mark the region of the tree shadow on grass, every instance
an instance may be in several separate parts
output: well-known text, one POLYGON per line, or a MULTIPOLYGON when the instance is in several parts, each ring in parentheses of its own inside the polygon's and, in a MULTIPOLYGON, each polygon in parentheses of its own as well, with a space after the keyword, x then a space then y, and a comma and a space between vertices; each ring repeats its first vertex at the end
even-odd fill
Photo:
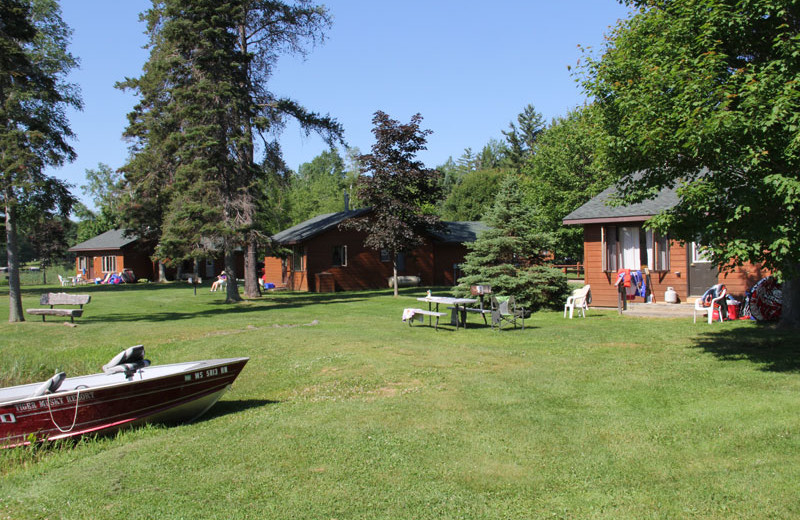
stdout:
MULTIPOLYGON (((375 297, 391 296, 393 289, 374 289, 370 290, 324 293, 284 291, 266 293, 260 298, 244 301, 242 305, 234 303, 224 304, 224 293, 213 300, 200 303, 208 306, 201 310, 167 310, 159 311, 126 309, 117 313, 94 314, 90 303, 84 314, 76 323, 102 323, 146 321, 151 322, 163 322, 192 319, 200 317, 211 317, 269 311, 272 307, 284 310, 310 306, 360 302, 375 297)), ((40 288, 23 288, 23 297, 36 299, 45 292, 63 292, 81 294, 141 292, 155 293, 165 291, 185 290, 187 298, 198 298, 200 292, 209 288, 198 287, 198 296, 194 295, 192 286, 184 283, 177 282, 164 284, 153 283, 141 284, 97 285, 92 284, 47 290, 40 288)), ((427 287, 400 288, 399 293, 402 297, 423 297, 427 287)), ((438 294, 449 293, 450 287, 432 287, 438 294)), ((312 321, 315 317, 311 316, 308 321, 312 321)))
POLYGON ((749 329, 738 328, 734 330, 715 331, 703 334, 698 340, 696 347, 714 355, 721 360, 740 360, 745 359, 762 366, 764 371, 800 373, 800 335, 797 331, 785 330, 777 328, 773 325, 760 325, 749 329))

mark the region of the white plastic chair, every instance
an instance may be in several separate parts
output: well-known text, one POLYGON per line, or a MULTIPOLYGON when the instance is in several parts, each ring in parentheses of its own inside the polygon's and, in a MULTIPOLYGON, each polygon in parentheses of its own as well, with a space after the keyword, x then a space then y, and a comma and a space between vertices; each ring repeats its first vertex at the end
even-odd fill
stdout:
POLYGON ((567 311, 569 311, 569 318, 572 319, 575 308, 578 308, 583 317, 585 318, 585 313, 588 309, 588 302, 590 291, 590 285, 585 285, 584 287, 574 290, 571 296, 568 297, 564 308, 564 317, 567 318, 567 311))
POLYGON ((58 273, 58 278, 62 287, 68 286, 69 284, 69 280, 63 277, 59 274, 58 273))
MULTIPOLYGON (((720 301, 725 299, 727 295, 727 291, 724 291, 723 294, 712 300, 710 306, 706 307, 703 304, 703 298, 701 297, 696 299, 695 302, 693 316, 693 322, 696 323, 698 313, 702 314, 706 312, 708 324, 711 324, 713 320, 713 313, 715 305, 720 301)), ((722 314, 720 311, 718 314, 719 321, 722 322, 722 314)))

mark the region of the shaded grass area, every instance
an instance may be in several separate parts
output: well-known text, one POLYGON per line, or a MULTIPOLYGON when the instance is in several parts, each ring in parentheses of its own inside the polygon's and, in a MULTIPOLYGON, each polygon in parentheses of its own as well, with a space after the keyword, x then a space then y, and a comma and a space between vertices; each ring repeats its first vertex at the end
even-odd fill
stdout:
MULTIPOLYGON (((62 368, 69 373, 92 373, 122 348, 142 342, 155 363, 245 355, 252 358, 230 392, 197 423, 173 427, 151 426, 100 439, 0 452, 0 517, 29 518, 662 518, 798 517, 796 483, 800 475, 800 352, 795 335, 745 322, 694 325, 689 319, 626 318, 592 309, 587 319, 564 320, 559 313, 539 312, 526 322, 526 329, 495 332, 472 315, 469 329, 411 327, 399 321, 403 307, 415 306, 424 289, 405 289, 397 300, 387 291, 327 294, 277 293, 237 305, 225 305, 220 294, 184 285, 154 285, 80 288, 74 292, 91 292, 93 299, 75 328, 35 320, 7 325, 7 298, 0 297, 0 373, 5 385, 35 380, 62 368)), ((25 307, 36 304, 42 288, 25 289, 25 307)))

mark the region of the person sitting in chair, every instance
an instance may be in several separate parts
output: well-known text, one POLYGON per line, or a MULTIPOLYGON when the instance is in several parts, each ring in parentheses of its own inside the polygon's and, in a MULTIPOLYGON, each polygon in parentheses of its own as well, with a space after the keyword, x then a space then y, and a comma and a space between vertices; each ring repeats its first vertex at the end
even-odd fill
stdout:
POLYGON ((224 271, 222 271, 215 281, 212 284, 210 292, 216 292, 226 280, 227 279, 226 275, 224 271))
MULTIPOLYGON (((707 290, 702 297, 703 305, 707 307, 711 306, 714 299, 724 296, 724 298, 718 302, 719 308, 719 314, 722 320, 724 321, 728 319, 728 311, 727 304, 728 298, 726 286, 723 284, 716 284, 707 290)), ((713 312, 712 308, 711 312, 713 312)))

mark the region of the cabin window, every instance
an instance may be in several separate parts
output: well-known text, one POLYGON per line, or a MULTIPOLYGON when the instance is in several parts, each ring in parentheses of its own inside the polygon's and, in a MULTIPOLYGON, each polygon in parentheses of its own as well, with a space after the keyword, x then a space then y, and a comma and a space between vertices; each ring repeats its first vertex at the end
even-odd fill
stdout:
POLYGON ((88 271, 89 260, 88 257, 82 256, 78 258, 78 267, 80 271, 84 273, 88 271))
POLYGON ((294 246, 292 249, 292 271, 305 271, 305 248, 302 246, 294 246))
POLYGON ((381 249, 380 252, 380 261, 383 262, 389 262, 391 261, 391 257, 389 251, 386 249, 381 249))
POLYGON ((710 263, 711 261, 710 255, 707 251, 703 245, 697 242, 692 242, 692 264, 703 263, 710 263))
POLYGON ((102 272, 117 272, 116 263, 116 256, 102 256, 102 272))
POLYGON ((669 271, 669 242, 668 237, 652 230, 646 230, 638 226, 603 226, 602 231, 602 248, 603 256, 602 260, 603 270, 607 272, 615 272, 621 269, 629 269, 638 270, 647 265, 652 271, 669 271))
POLYGON ((347 245, 338 245, 333 247, 332 266, 347 266, 347 245))
POLYGON ((648 258, 647 265, 654 271, 668 271, 670 266, 669 247, 668 235, 662 235, 657 232, 651 230, 647 230, 646 239, 647 254, 648 258))

